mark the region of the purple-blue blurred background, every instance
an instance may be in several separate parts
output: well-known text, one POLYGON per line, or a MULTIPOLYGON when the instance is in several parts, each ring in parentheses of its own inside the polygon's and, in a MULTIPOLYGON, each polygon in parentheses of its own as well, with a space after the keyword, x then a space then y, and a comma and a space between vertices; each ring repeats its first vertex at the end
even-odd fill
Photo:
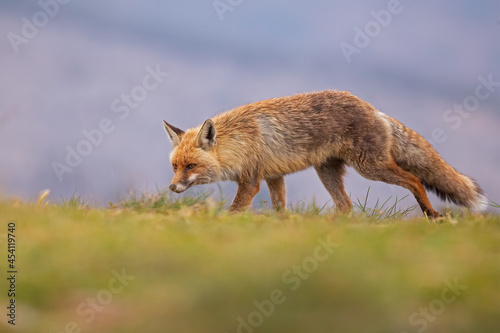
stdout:
MULTIPOLYGON (((50 188, 52 202, 78 193, 96 204, 116 200, 117 193, 125 194, 131 189, 153 191, 168 184, 173 174, 168 159, 171 146, 162 127, 162 118, 181 128, 193 127, 217 113, 249 102, 307 91, 330 89, 348 90, 432 141, 438 152, 456 169, 476 179, 491 200, 500 201, 500 2, 495 0, 475 2, 463 0, 425 1, 283 1, 159 1, 107 1, 55 0, 29 1, 5 0, 0 3, 0 152, 0 192, 2 197, 35 198, 40 190, 50 188), (71 168, 65 161, 69 149, 89 150, 83 131, 97 129, 102 119, 109 119, 112 132, 97 136, 91 152, 71 168), (140 88, 148 75, 147 67, 169 73, 151 92, 140 88), (135 93, 138 103, 129 108, 121 101, 122 95, 135 93), (475 97, 476 87, 489 78, 498 84, 479 88, 482 99, 475 97), (347 58, 342 50, 347 44, 358 49, 347 58), (64 173, 58 178, 53 165, 67 165, 64 173), (386 15, 388 7, 393 11, 390 18, 386 15), (359 30, 369 35, 360 37, 359 30)), ((315 199, 322 205, 330 198, 312 169, 287 177, 289 202, 315 199)), ((350 168, 345 187, 353 198, 364 197, 369 186, 372 199, 407 195, 407 190, 365 180, 350 168)), ((234 192, 234 185, 223 183, 222 190, 229 198, 234 192)), ((269 197, 264 185, 255 203, 269 197)), ((413 205, 416 200, 407 197, 404 204, 413 205)), ((439 201, 433 195, 431 201, 440 208, 439 201)))

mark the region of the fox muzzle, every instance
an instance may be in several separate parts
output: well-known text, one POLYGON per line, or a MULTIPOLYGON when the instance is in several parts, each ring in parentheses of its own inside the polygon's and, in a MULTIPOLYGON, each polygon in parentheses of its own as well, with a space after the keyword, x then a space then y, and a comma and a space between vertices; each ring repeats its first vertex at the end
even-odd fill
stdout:
POLYGON ((181 184, 170 184, 169 187, 170 190, 177 193, 181 193, 188 189, 190 186, 189 184, 188 186, 181 184))

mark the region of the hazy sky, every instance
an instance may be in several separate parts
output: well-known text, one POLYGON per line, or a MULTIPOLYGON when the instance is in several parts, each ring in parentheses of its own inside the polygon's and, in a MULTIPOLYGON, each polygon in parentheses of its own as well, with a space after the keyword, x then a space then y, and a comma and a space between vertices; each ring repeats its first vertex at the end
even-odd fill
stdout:
MULTIPOLYGON (((475 2, 462 0, 428 1, 246 1, 100 1, 58 0, 24 1, 10 0, 0 2, 0 151, 0 191, 4 197, 35 198, 39 191, 49 187, 53 202, 78 192, 95 204, 116 200, 117 193, 126 194, 129 189, 154 190, 168 185, 173 173, 168 161, 171 145, 162 127, 163 118, 180 128, 193 127, 219 112, 254 101, 302 92, 327 89, 349 90, 432 141, 438 152, 456 169, 476 179, 491 200, 500 202, 500 60, 500 2, 494 0, 475 2)), ((286 177, 290 202, 316 199, 321 205, 330 198, 312 169, 286 177)), ((350 168, 345 189, 354 197, 363 197, 370 186, 373 199, 407 195, 408 191, 363 179, 350 168)), ((229 198, 236 188, 228 183, 221 187, 229 198)), ((268 198, 267 188, 263 186, 257 201, 268 198)), ((407 205, 415 204, 414 198, 406 198, 407 205)), ((432 202, 439 207, 439 202, 433 195, 432 202)))

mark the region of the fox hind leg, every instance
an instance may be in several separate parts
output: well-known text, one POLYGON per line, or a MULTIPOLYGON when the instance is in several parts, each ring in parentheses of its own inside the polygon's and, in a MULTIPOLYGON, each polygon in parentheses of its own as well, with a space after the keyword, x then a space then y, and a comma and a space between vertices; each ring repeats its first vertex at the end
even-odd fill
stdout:
POLYGON ((366 161, 363 165, 354 165, 354 168, 364 177, 371 180, 380 181, 404 187, 412 192, 423 212, 428 216, 436 218, 442 216, 433 209, 426 193, 419 179, 413 174, 402 169, 392 160, 392 159, 386 163, 376 162, 371 162, 366 161))
POLYGON ((285 183, 284 176, 278 177, 265 179, 269 189, 271 200, 274 210, 278 210, 278 211, 286 209, 286 187, 285 183))
POLYGON ((349 212, 351 208, 351 202, 344 189, 343 178, 345 171, 345 162, 339 159, 331 158, 322 164, 314 167, 321 181, 331 196, 336 206, 338 212, 349 212))

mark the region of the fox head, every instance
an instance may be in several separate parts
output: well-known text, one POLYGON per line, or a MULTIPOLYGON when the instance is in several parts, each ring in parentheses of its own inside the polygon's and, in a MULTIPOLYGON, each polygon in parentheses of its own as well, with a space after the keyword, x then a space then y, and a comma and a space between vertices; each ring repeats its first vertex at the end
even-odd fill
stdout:
POLYGON ((220 177, 220 166, 215 153, 217 142, 217 132, 214 123, 208 118, 200 128, 190 129, 185 132, 171 125, 164 121, 164 127, 174 148, 170 155, 170 161, 175 174, 169 187, 172 192, 180 193, 186 190, 193 185, 206 184, 217 181, 220 177))

